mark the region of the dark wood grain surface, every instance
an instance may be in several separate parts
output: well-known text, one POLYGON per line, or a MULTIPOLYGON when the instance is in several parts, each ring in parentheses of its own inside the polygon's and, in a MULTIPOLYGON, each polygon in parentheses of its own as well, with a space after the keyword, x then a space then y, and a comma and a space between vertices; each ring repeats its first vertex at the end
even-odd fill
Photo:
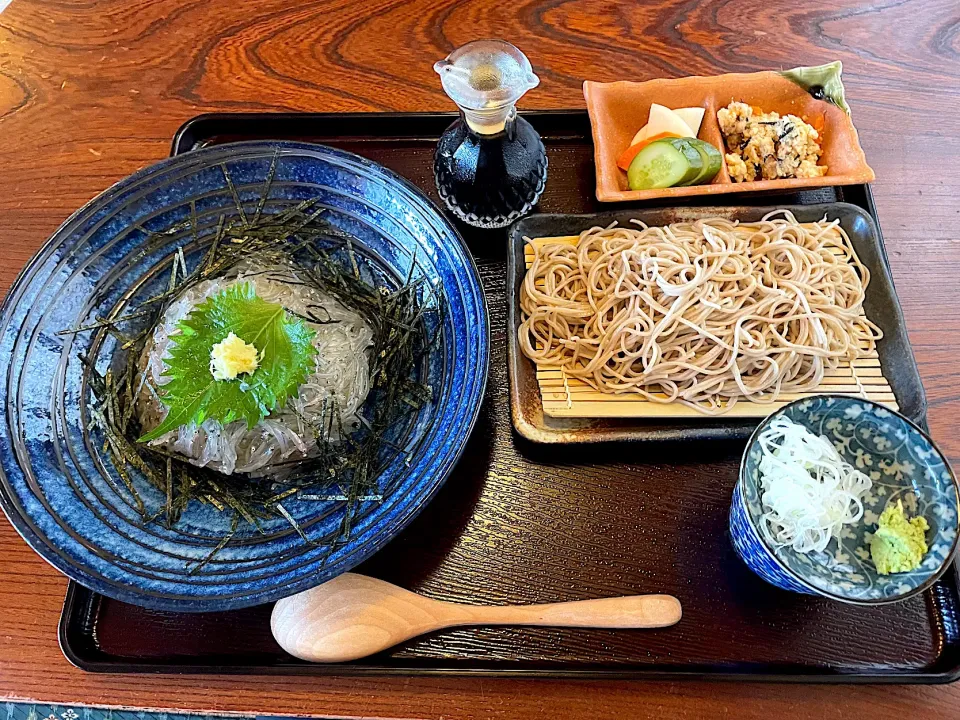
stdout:
MULTIPOLYGON (((849 96, 865 150, 878 176, 875 191, 893 270, 930 403, 931 432, 954 462, 960 462, 960 439, 953 430, 960 405, 960 313, 954 299, 960 289, 960 205, 960 11, 955 0, 875 3, 727 2, 465 2, 419 0, 376 3, 296 3, 289 0, 219 3, 164 0, 73 2, 15 0, 0 16, 0 288, 5 290, 21 266, 69 213, 115 180, 167 154, 171 134, 190 115, 213 110, 363 111, 448 109, 430 65, 456 45, 479 36, 501 35, 515 42, 531 57, 544 83, 523 102, 526 107, 581 107, 580 82, 736 71, 843 60, 849 96)), ((790 717, 955 717, 960 711, 960 689, 948 687, 809 687, 738 684, 583 682, 478 679, 156 678, 86 675, 68 666, 57 649, 55 627, 66 582, 28 549, 7 524, 1 525, 0 539, 0 696, 170 708, 388 717, 767 717, 775 713, 790 717)), ((637 461, 637 473, 656 473, 661 458, 637 461)), ((508 523, 491 521, 490 542, 509 544, 497 529, 508 523)))

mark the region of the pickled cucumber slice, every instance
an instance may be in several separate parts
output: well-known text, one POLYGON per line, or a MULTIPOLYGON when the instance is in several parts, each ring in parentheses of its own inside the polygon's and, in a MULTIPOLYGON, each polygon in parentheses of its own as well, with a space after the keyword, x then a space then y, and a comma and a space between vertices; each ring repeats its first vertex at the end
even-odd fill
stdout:
POLYGON ((651 143, 637 154, 628 168, 628 185, 631 190, 662 189, 690 182, 701 173, 704 163, 702 155, 686 138, 665 138, 651 143))
POLYGON ((717 174, 721 169, 723 160, 720 151, 713 145, 705 141, 691 138, 685 140, 689 143, 700 153, 703 161, 703 167, 698 176, 688 183, 690 185, 708 184, 717 174))

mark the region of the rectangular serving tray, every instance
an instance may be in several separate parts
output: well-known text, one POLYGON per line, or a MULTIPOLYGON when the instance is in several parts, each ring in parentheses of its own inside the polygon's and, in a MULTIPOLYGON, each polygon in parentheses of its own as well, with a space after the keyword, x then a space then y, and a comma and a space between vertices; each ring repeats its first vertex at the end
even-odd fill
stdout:
MULTIPOLYGON (((268 605, 225 613, 185 614, 156 612, 108 599, 71 582, 61 619, 60 640, 66 658, 82 669, 102 672, 300 674, 318 675, 457 674, 583 678, 714 679, 838 682, 949 682, 960 676, 960 592, 954 567, 925 595, 889 607, 857 607, 778 591, 753 575, 736 557, 726 533, 728 509, 743 442, 674 442, 641 448, 626 442, 596 446, 543 446, 528 442, 512 431, 507 373, 506 232, 461 228, 477 259, 491 316, 491 369, 483 410, 460 463, 432 502, 402 534, 357 570, 442 600, 496 604, 545 602, 650 592, 674 593, 684 605, 684 617, 676 627, 655 631, 582 630, 549 628, 458 628, 415 639, 382 654, 343 665, 310 665, 287 656, 270 637, 268 605)), ((188 122, 176 136, 174 154, 204 145, 247 139, 291 139, 321 142, 359 153, 404 175, 435 199, 431 161, 435 142, 455 115, 224 115, 206 115, 188 122)), ((550 174, 540 211, 590 214, 601 209, 594 198, 593 150, 585 111, 556 111, 525 114, 543 136, 550 160, 550 174)), ((877 217, 866 185, 771 197, 737 197, 738 206, 846 201, 877 217)))
POLYGON ((594 226, 605 227, 614 222, 627 227, 634 218, 651 226, 715 216, 752 223, 778 208, 790 210, 800 222, 815 222, 825 217, 840 221, 861 261, 866 265, 871 275, 864 303, 866 315, 881 328, 884 336, 877 345, 882 370, 893 390, 901 413, 920 425, 926 416, 926 399, 877 225, 867 210, 850 203, 818 203, 809 205, 722 206, 622 209, 587 215, 534 214, 518 221, 509 230, 507 254, 508 306, 508 358, 511 388, 511 409, 514 426, 520 434, 531 441, 547 443, 629 441, 635 442, 746 439, 759 423, 759 418, 710 417, 676 418, 585 418, 551 417, 544 413, 534 364, 519 350, 516 331, 521 323, 520 290, 525 275, 524 238, 578 235, 581 231, 594 226))

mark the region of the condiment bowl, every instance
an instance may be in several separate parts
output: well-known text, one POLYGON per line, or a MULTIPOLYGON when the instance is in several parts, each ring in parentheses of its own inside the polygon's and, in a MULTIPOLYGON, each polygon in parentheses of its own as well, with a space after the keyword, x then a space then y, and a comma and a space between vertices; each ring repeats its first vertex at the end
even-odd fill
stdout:
POLYGON ((957 551, 958 525, 958 482, 946 459, 923 430, 898 413, 872 401, 847 396, 825 395, 794 402, 771 414, 754 431, 745 449, 730 511, 729 526, 732 542, 741 559, 760 577, 781 589, 825 597, 854 604, 879 604, 899 601, 920 593, 932 586, 951 564, 957 551), (762 452, 757 438, 775 417, 784 416, 829 440, 844 459, 869 476, 873 485, 863 498, 864 514, 858 523, 845 526, 822 552, 799 553, 790 546, 775 547, 762 530, 764 509, 761 500, 759 464, 762 452), (928 550, 920 566, 909 572, 879 575, 869 553, 869 542, 881 513, 889 503, 901 500, 908 516, 923 516, 930 527, 925 534, 928 550))

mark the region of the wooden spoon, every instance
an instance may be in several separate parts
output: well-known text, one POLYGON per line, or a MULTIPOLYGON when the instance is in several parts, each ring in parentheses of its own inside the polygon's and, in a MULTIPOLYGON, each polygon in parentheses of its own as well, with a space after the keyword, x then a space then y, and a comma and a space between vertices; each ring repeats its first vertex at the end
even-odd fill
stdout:
POLYGON ((668 595, 642 595, 525 606, 484 606, 457 604, 432 600, 380 580, 357 574, 345 573, 315 588, 279 601, 272 612, 271 626, 274 637, 285 650, 296 657, 313 662, 342 662, 368 656, 416 636, 446 627, 469 625, 523 625, 610 628, 657 628, 673 625, 681 619, 681 605, 675 597, 668 595))

